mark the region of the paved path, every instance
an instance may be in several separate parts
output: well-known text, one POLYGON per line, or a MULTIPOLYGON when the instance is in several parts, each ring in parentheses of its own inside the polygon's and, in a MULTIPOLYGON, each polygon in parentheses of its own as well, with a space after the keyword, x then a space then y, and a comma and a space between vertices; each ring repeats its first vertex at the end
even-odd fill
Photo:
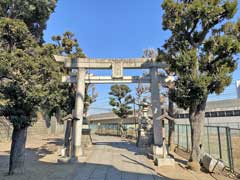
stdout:
POLYGON ((124 141, 117 137, 101 136, 96 136, 92 138, 95 143, 96 144, 92 147, 92 151, 88 158, 87 157, 86 163, 78 164, 75 169, 73 174, 67 179, 72 180, 162 180, 168 179, 158 176, 154 170, 151 161, 147 160, 145 156, 139 154, 139 150, 133 145, 128 142, 124 141))

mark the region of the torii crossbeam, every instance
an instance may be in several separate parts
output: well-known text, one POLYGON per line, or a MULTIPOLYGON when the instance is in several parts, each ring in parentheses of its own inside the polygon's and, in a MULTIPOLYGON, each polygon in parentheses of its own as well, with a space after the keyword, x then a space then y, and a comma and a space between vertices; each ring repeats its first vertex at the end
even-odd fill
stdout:
POLYGON ((72 152, 71 154, 73 158, 77 158, 83 155, 83 152, 81 140, 82 132, 83 110, 85 91, 85 83, 102 83, 100 84, 109 83, 136 83, 140 81, 144 83, 151 83, 151 98, 153 118, 153 127, 154 145, 161 148, 163 143, 162 138, 162 124, 159 119, 161 115, 160 99, 159 90, 159 83, 163 77, 159 76, 158 72, 158 68, 165 68, 166 64, 159 63, 154 61, 149 58, 138 58, 116 59, 103 59, 83 58, 71 59, 67 57, 63 56, 54 56, 56 61, 64 63, 66 68, 77 69, 77 74, 69 76, 65 76, 62 78, 63 82, 77 83, 76 95, 75 108, 75 112, 74 116, 76 120, 74 121, 73 126, 73 132, 72 136, 73 140, 72 148, 72 152), (142 78, 137 76, 123 76, 123 69, 150 69, 150 75, 142 78), (112 69, 112 76, 95 76, 86 74, 86 69, 112 69))

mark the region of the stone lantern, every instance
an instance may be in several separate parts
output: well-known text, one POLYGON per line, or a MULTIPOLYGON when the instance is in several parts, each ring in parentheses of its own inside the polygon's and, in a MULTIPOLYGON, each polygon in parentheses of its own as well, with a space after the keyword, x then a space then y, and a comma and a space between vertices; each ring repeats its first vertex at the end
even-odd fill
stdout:
POLYGON ((153 126, 152 120, 149 116, 150 103, 144 98, 140 105, 142 114, 141 118, 138 120, 140 121, 139 124, 138 133, 137 146, 140 147, 145 148, 150 147, 153 142, 153 130, 152 126, 153 126))

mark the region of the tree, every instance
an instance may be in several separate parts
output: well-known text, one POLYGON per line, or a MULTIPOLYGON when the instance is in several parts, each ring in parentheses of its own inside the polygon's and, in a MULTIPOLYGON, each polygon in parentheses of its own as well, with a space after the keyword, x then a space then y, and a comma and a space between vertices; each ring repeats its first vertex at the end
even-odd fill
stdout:
POLYGON ((86 84, 85 91, 84 105, 84 109, 83 111, 85 120, 87 117, 87 113, 89 108, 92 103, 96 102, 96 99, 98 95, 95 91, 95 87, 94 84, 86 84))
POLYGON ((60 56, 61 55, 65 55, 72 58, 86 58, 86 56, 83 52, 81 48, 80 49, 79 44, 76 38, 74 38, 74 33, 70 32, 71 31, 67 31, 63 33, 63 36, 59 35, 55 36, 52 37, 52 40, 56 43, 56 47, 58 47, 60 56))
MULTIPOLYGON (((52 39, 55 43, 55 47, 59 50, 57 54, 61 55, 65 55, 71 58, 86 58, 86 56, 83 52, 81 48, 80 49, 79 44, 76 38, 74 38, 74 33, 73 33, 69 31, 65 31, 62 36, 60 35, 53 36, 52 39)), ((85 88, 84 108, 84 112, 85 116, 86 116, 89 106, 94 102, 95 102, 97 95, 94 91, 94 87, 93 84, 87 84, 85 88), (90 94, 89 95, 91 87, 92 89, 92 94, 90 94)), ((74 110, 75 98, 75 86, 76 85, 72 84, 68 86, 68 96, 70 97, 67 104, 63 103, 61 108, 63 108, 65 113, 66 112, 71 115, 73 108, 74 110)), ((69 73, 69 70, 66 70, 63 68, 64 73, 67 74, 69 73)))
MULTIPOLYGON (((60 35, 53 36, 52 39, 55 43, 55 47, 58 51, 54 54, 69 56, 67 57, 74 58, 85 58, 86 56, 83 52, 81 48, 80 48, 76 38, 74 38, 74 33, 73 33, 69 31, 65 31, 62 36, 60 35)), ((76 88, 74 84, 71 84, 65 83, 65 88, 68 90, 66 94, 64 95, 68 97, 66 102, 63 101, 59 107, 58 106, 58 110, 61 115, 62 116, 70 114, 72 114, 72 110, 74 109, 75 101, 75 88, 76 88)), ((70 70, 66 69, 62 64, 62 72, 66 75, 70 74, 70 70)))
POLYGON ((111 86, 111 91, 109 92, 110 98, 109 104, 112 106, 113 106, 112 111, 121 119, 120 124, 121 134, 123 137, 123 120, 127 118, 131 113, 131 108, 130 104, 132 103, 133 99, 133 98, 130 93, 131 92, 130 88, 126 85, 117 85, 119 84, 111 86))
POLYGON ((228 21, 236 14, 237 8, 237 0, 227 0, 223 1, 217 0, 192 0, 188 1, 184 0, 177 1, 171 0, 164 0, 162 7, 165 11, 163 18, 163 30, 171 30, 171 36, 166 42, 163 47, 166 55, 165 58, 169 62, 171 71, 175 73, 178 79, 175 83, 175 88, 171 90, 170 95, 172 100, 180 107, 189 110, 189 118, 191 129, 192 150, 190 155, 189 164, 191 168, 198 170, 199 166, 200 155, 202 150, 203 131, 206 102, 209 94, 215 93, 219 94, 225 90, 223 89, 231 83, 231 76, 237 65, 235 55, 240 52, 240 20, 236 23, 228 21))
POLYGON ((13 126, 12 142, 10 155, 9 174, 13 174, 14 172, 23 170, 24 156, 27 133, 27 128, 35 123, 35 113, 46 103, 53 106, 48 107, 53 109, 54 102, 61 98, 60 94, 52 94, 59 91, 50 92, 54 89, 56 90, 59 87, 61 74, 60 68, 50 55, 49 49, 44 46, 40 47, 24 22, 16 19, 2 18, 0 20, 0 96, 2 103, 0 106, 1 111, 0 113, 9 119, 13 126), (50 98, 54 96, 56 98, 50 98))
POLYGON ((57 0, 40 0, 36 1, 32 0, 23 0, 25 1, 17 0, 1 0, 0 3, 0 17, 4 17, 12 19, 19 19, 23 21, 27 26, 33 36, 37 42, 42 44, 44 42, 43 39, 43 32, 46 28, 46 23, 50 16, 53 12, 56 6, 57 0))

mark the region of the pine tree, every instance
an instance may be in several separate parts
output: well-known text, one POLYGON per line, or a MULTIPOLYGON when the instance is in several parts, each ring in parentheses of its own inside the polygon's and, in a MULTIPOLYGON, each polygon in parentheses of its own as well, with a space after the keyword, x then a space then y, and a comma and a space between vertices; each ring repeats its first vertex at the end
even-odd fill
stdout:
POLYGON ((171 31, 171 36, 164 45, 165 59, 169 62, 171 71, 176 73, 178 79, 175 83, 175 88, 171 90, 170 95, 172 100, 180 107, 189 110, 189 118, 191 129, 192 150, 190 156, 189 162, 190 167, 199 169, 199 161, 202 150, 203 131, 206 102, 209 94, 215 93, 220 94, 231 82, 232 72, 237 68, 236 56, 240 51, 240 20, 233 22, 230 21, 237 12, 237 0, 192 0, 188 1, 182 0, 178 1, 170 0, 164 0, 162 6, 165 12, 163 16, 163 29, 171 31))
POLYGON ((131 113, 131 108, 130 104, 133 102, 133 98, 130 93, 131 92, 130 88, 126 85, 120 85, 116 84, 116 85, 111 86, 111 91, 109 92, 110 98, 109 104, 114 107, 112 109, 112 110, 121 120, 120 122, 121 134, 123 137, 123 122, 131 113))
MULTIPOLYGON (((55 43, 55 47, 59 50, 56 54, 63 55, 67 56, 71 58, 86 58, 86 56, 83 52, 81 48, 79 46, 78 40, 74 37, 74 33, 73 33, 69 31, 65 31, 62 36, 60 35, 53 36, 52 39, 55 43)), ((64 112, 67 112, 67 114, 71 114, 73 109, 74 109, 75 99, 75 85, 71 84, 68 88, 68 93, 69 99, 68 97, 68 102, 61 105, 61 108, 63 108, 64 112)), ((91 94, 89 94, 90 89, 94 87, 93 84, 86 84, 84 102, 84 112, 85 116, 86 116, 89 106, 94 102, 95 102, 97 95, 95 91, 91 94)), ((69 73, 68 70, 63 70, 66 75, 70 74, 69 73)))

